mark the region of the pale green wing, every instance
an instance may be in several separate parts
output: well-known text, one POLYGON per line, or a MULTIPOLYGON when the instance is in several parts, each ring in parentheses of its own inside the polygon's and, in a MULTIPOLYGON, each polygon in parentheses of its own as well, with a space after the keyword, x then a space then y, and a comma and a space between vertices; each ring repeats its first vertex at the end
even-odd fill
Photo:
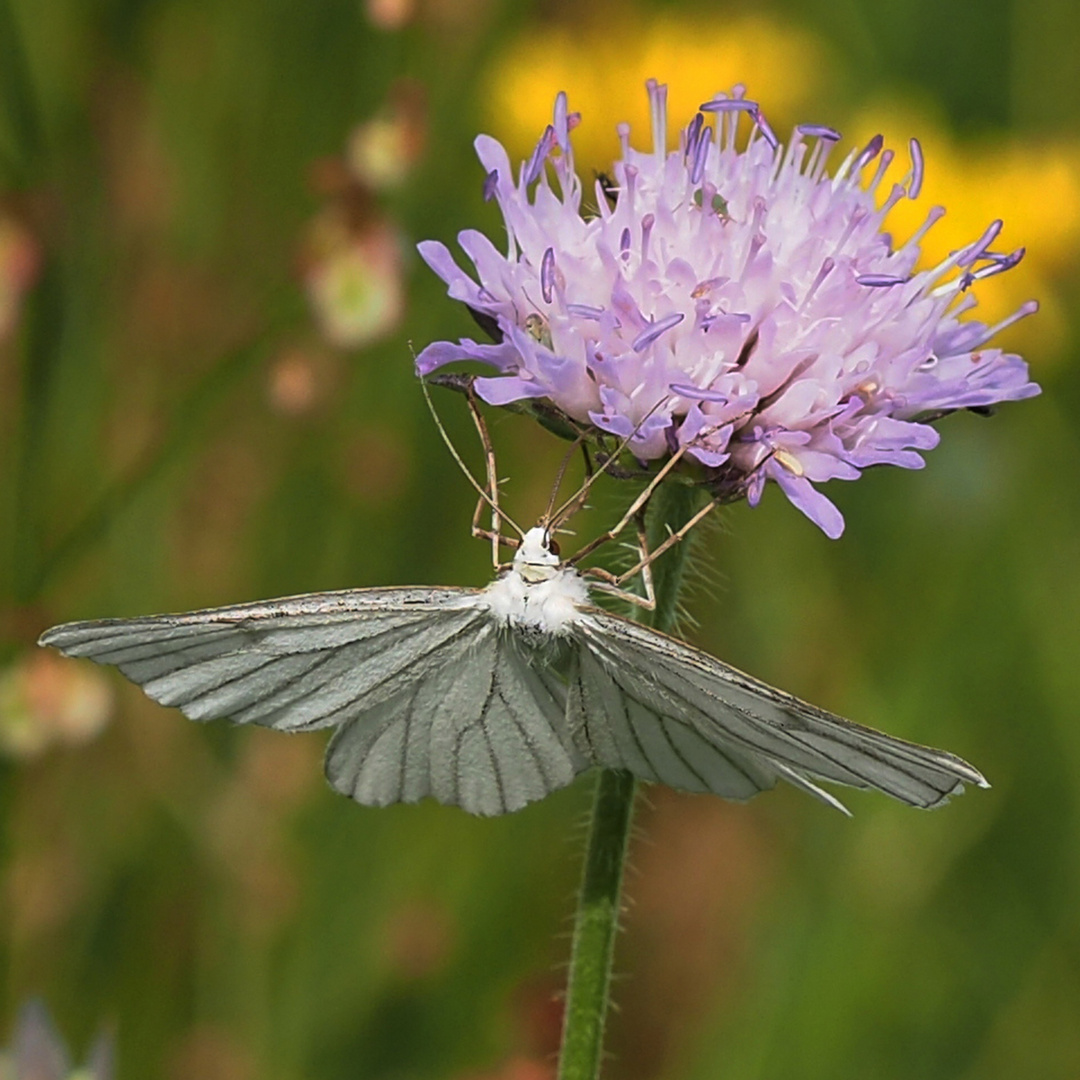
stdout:
POLYGON ((729 798, 744 799, 782 778, 843 809, 837 800, 814 783, 812 778, 881 791, 912 806, 934 807, 962 791, 965 784, 989 786, 978 771, 955 755, 895 738, 836 716, 761 682, 680 641, 629 620, 591 608, 573 628, 580 648, 572 676, 568 707, 569 723, 579 750, 600 766, 627 768, 643 777, 692 791, 708 790, 729 798))
POLYGON ((341 724, 386 701, 442 666, 464 662, 476 637, 490 627, 490 617, 473 590, 444 588, 362 589, 316 594, 180 614, 71 623, 48 630, 39 641, 66 654, 116 666, 156 702, 181 709, 190 718, 201 721, 227 717, 238 723, 254 723, 284 730, 305 730, 341 724))
POLYGON ((488 624, 489 630, 472 641, 466 669, 457 664, 441 666, 392 699, 339 728, 331 741, 326 758, 326 775, 336 790, 370 806, 414 801, 428 796, 486 817, 513 811, 570 783, 587 763, 578 757, 565 730, 565 691, 529 664, 513 635, 488 624))

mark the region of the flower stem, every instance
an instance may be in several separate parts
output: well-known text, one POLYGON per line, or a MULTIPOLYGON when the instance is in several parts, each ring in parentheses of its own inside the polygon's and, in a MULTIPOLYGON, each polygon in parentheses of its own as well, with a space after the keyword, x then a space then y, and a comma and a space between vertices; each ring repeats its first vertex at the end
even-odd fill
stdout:
MULTIPOLYGON (((598 775, 572 944, 558 1080, 596 1080, 600 1073, 605 1022, 609 1006, 613 954, 621 907, 621 890, 637 781, 628 771, 604 769, 598 775)), ((653 565, 653 574, 657 603, 650 622, 656 629, 669 630, 677 617, 679 592, 685 576, 688 544, 677 544, 653 565)), ((679 529, 695 512, 701 497, 695 489, 677 483, 662 484, 651 501, 648 533, 651 548, 659 545, 667 534, 667 528, 679 529)))

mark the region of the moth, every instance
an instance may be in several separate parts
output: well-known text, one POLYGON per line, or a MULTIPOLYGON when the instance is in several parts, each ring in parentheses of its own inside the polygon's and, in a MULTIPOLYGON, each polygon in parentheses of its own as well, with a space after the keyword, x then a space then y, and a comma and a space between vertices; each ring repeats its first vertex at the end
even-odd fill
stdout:
POLYGON ((362 804, 376 806, 431 798, 481 816, 518 810, 596 767, 628 770, 642 780, 743 801, 783 780, 846 812, 820 781, 880 791, 914 807, 935 807, 968 785, 989 786, 979 771, 955 755, 902 740, 831 714, 737 670, 689 644, 592 604, 590 590, 614 592, 648 605, 653 600, 649 565, 669 546, 680 541, 705 510, 651 553, 644 551, 643 509, 665 472, 661 470, 617 525, 564 561, 554 531, 582 504, 596 472, 573 498, 516 538, 502 536, 494 465, 483 420, 474 406, 473 417, 488 449, 488 486, 483 488, 465 471, 481 496, 473 522, 473 534, 491 539, 495 561, 502 543, 516 548, 512 560, 485 589, 449 587, 373 588, 320 593, 178 614, 69 623, 44 632, 40 644, 116 667, 156 701, 200 722, 221 718, 290 732, 332 728, 324 769, 332 787, 362 804), (577 563, 633 522, 638 521, 642 560, 623 576, 577 563), (641 572, 647 597, 622 592, 623 581, 641 572), (493 511, 493 530, 478 525, 485 505, 493 511))

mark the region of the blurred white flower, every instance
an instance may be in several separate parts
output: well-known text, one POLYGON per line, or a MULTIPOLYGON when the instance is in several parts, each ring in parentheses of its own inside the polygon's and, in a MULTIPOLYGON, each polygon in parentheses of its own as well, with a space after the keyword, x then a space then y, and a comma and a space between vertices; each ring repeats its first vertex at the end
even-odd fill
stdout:
POLYGON ((356 227, 332 210, 316 219, 309 237, 303 274, 307 293, 320 329, 330 343, 343 348, 358 348, 390 333, 399 323, 403 315, 405 299, 403 276, 402 243, 395 229, 387 222, 375 220, 356 227))
POLYGON ((422 87, 413 82, 403 81, 392 89, 389 106, 374 117, 355 128, 348 141, 345 156, 346 167, 353 178, 364 187, 377 191, 394 188, 404 181, 421 155, 425 139, 425 107, 422 87))
POLYGON ((73 664, 42 650, 25 652, 0 672, 0 752, 18 758, 36 757, 55 744, 80 745, 92 739, 105 727, 113 713, 114 700, 108 678, 90 664, 73 664))

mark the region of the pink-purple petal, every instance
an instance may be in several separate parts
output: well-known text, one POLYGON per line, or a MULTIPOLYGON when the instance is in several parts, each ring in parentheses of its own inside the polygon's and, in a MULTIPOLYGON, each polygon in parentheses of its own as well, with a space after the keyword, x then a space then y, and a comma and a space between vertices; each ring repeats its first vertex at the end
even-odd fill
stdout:
POLYGON ((777 482, 790 502, 821 529, 829 539, 838 539, 844 531, 844 519, 837 507, 825 496, 814 488, 810 481, 803 477, 797 476, 778 466, 770 470, 770 474, 777 482))

